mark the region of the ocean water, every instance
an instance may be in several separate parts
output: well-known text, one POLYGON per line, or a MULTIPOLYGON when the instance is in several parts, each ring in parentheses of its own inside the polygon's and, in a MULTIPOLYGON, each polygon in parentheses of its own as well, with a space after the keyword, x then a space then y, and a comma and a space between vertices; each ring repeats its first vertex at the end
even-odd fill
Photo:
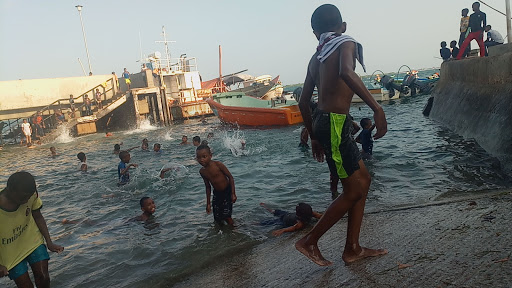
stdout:
MULTIPOLYGON (((5 147, 0 153, 0 187, 4 188, 8 176, 15 171, 26 170, 35 176, 43 206, 42 212, 45 217, 54 242, 64 246, 66 250, 59 255, 52 253, 49 267, 53 287, 155 287, 172 285, 215 264, 218 257, 230 257, 268 240, 274 227, 259 224, 273 217, 258 205, 262 201, 273 207, 291 211, 299 201, 310 203, 314 210, 323 211, 332 202, 329 187, 329 172, 326 164, 316 162, 309 152, 301 152, 298 146, 301 126, 266 129, 251 129, 223 126, 215 117, 209 117, 207 125, 194 120, 169 127, 154 127, 146 123, 138 130, 115 132, 113 138, 98 134, 72 138, 64 133, 53 143, 30 149, 18 146, 5 147), (214 132, 214 138, 209 140, 215 160, 222 161, 234 176, 238 199, 233 208, 233 217, 237 226, 234 230, 214 224, 212 215, 206 215, 205 185, 198 173, 200 166, 195 160, 195 146, 179 146, 182 135, 206 137, 209 132, 214 132), (122 187, 116 187, 118 156, 112 153, 114 144, 122 142, 124 149, 140 145, 143 138, 148 138, 151 147, 156 143, 161 143, 163 152, 159 154, 135 149, 131 151, 132 162, 140 165, 131 171, 131 183, 122 187), (145 224, 128 220, 140 214, 139 199, 144 196, 151 196, 156 204, 155 222, 145 224), (87 154, 88 172, 78 172, 78 151, 87 154), (175 168, 163 179, 159 179, 159 171, 164 167, 175 168), (50 158, 49 146, 55 146, 60 156, 50 158), (65 218, 76 224, 61 224, 65 218), (242 149, 240 140, 246 140, 246 148, 242 149)), ((395 208, 404 205, 419 204, 485 190, 511 187, 512 180, 500 167, 500 163, 471 139, 463 139, 421 113, 428 96, 416 96, 382 104, 388 119, 389 134, 374 142, 374 158, 366 163, 373 178, 366 207, 367 211, 395 208)), ((368 107, 361 105, 352 107, 351 113, 356 121, 373 115, 368 107)), ((15 287, 14 282, 2 277, 0 287, 15 287)))

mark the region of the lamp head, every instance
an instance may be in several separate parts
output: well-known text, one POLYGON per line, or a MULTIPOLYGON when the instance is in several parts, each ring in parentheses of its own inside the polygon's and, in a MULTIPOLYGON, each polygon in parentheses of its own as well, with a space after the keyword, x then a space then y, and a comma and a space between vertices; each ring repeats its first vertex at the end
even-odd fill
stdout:
POLYGON ((78 5, 76 6, 74 6, 78 9, 79 13, 81 11, 83 6, 79 5, 78 5))

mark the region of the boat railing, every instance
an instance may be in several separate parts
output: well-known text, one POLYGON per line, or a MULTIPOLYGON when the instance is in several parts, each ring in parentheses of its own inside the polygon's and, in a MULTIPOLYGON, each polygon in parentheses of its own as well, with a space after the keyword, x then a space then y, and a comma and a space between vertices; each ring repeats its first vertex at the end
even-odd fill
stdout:
POLYGON ((198 71, 197 63, 197 59, 194 57, 190 58, 184 57, 179 58, 168 58, 156 59, 152 61, 154 68, 158 71, 162 71, 168 73, 177 72, 175 71, 189 72, 198 71))

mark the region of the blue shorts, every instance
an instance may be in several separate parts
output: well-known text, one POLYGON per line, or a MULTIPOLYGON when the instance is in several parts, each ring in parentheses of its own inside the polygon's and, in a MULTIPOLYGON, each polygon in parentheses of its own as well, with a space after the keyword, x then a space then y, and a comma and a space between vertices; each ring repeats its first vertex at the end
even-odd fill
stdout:
POLYGON ((27 263, 31 265, 38 262, 45 260, 49 260, 50 259, 49 254, 48 254, 46 245, 42 244, 37 248, 29 255, 19 263, 10 270, 9 271, 9 275, 8 275, 11 280, 14 280, 26 273, 28 269, 27 263))

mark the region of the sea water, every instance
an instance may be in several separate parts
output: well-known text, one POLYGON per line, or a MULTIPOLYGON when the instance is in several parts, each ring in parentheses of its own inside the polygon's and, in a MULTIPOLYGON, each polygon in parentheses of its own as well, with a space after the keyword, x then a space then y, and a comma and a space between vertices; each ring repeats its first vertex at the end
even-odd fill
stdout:
MULTIPOLYGON (((5 147, 0 153, 0 187, 4 187, 9 175, 16 171, 27 170, 35 176, 43 206, 42 211, 54 242, 66 248, 61 254, 52 253, 49 267, 53 287, 155 287, 157 282, 171 285, 215 264, 218 257, 230 257, 269 240, 274 226, 261 226, 262 222, 273 217, 258 205, 262 201, 272 207, 292 211, 298 202, 309 202, 315 211, 323 211, 331 203, 327 163, 317 163, 308 152, 303 152, 298 148, 301 126, 260 129, 253 129, 223 126, 215 117, 209 117, 206 124, 193 120, 169 127, 155 127, 146 123, 136 130, 117 132, 110 138, 100 133, 70 139, 65 132, 52 143, 29 149, 19 146, 5 147), (197 134, 204 140, 211 131, 215 136, 208 140, 214 159, 223 162, 233 175, 238 198, 233 209, 233 217, 237 227, 233 230, 214 223, 213 216, 206 213, 205 185, 199 174, 200 165, 195 160, 195 146, 178 144, 184 134, 190 139, 197 134), (143 151, 138 148, 131 151, 131 162, 140 165, 130 171, 131 183, 118 188, 117 166, 120 159, 112 153, 114 144, 121 143, 125 149, 141 144, 142 138, 148 138, 151 149, 154 143, 162 143, 162 152, 143 151), (129 220, 141 213, 139 199, 144 196, 151 196, 157 205, 154 222, 146 224, 129 220), (79 172, 77 155, 80 151, 87 155, 88 172, 79 172), (55 146, 59 156, 50 158, 49 146, 55 146), (162 180, 158 175, 162 168, 172 168, 162 180), (76 224, 61 224, 64 218, 76 224)), ((420 113, 429 96, 416 96, 383 103, 388 120, 388 132, 385 137, 374 142, 374 158, 366 163, 373 178, 365 210, 370 211, 394 208, 398 206, 429 203, 448 196, 460 196, 485 190, 510 187, 511 179, 501 170, 499 161, 487 154, 473 139, 464 139, 420 113)), ((372 117, 372 112, 366 105, 352 106, 351 114, 358 123, 362 117, 372 117)), ((0 287, 14 287, 14 282, 2 277, 0 287)))

